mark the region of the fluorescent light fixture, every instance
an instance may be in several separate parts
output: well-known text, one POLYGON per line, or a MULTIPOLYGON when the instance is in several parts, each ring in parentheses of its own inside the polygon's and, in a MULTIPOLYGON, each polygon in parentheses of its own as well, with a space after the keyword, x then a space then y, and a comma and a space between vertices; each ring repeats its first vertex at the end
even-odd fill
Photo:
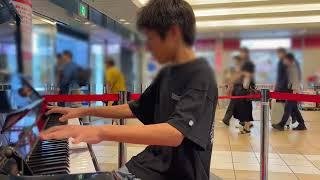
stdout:
POLYGON ((132 24, 130 22, 126 22, 123 24, 127 25, 132 24))
MULTIPOLYGON (((258 2, 269 1, 267 0, 185 0, 188 2, 192 5, 210 4, 216 4, 231 3, 248 2, 258 2)), ((138 7, 140 7, 146 4, 149 0, 132 0, 134 4, 135 3, 138 7)))
POLYGON ((290 49, 292 44, 290 38, 282 38, 280 39, 244 39, 240 41, 241 48, 242 47, 246 47, 250 49, 260 50, 271 49, 276 49, 280 47, 288 49, 290 49))
POLYGON ((235 15, 250 14, 274 13, 290 12, 313 11, 320 10, 320 5, 319 3, 317 4, 302 4, 296 5, 298 4, 286 5, 281 5, 273 6, 275 5, 250 7, 232 8, 216 8, 208 9, 194 10, 195 15, 196 17, 217 16, 235 15))
POLYGON ((315 23, 319 23, 320 21, 320 15, 316 15, 314 16, 309 16, 291 17, 287 17, 267 18, 256 18, 244 19, 226 20, 206 21, 198 21, 197 23, 197 27, 200 28, 205 28, 226 27, 247 26, 269 25, 290 24, 296 24, 315 23))
POLYGON ((120 22, 125 22, 127 20, 123 19, 119 19, 120 22))
POLYGON ((83 24, 88 25, 92 24, 88 21, 87 21, 83 24))
POLYGON ((41 18, 38 19, 41 20, 41 21, 52 25, 56 25, 56 23, 57 22, 53 21, 47 19, 41 18))

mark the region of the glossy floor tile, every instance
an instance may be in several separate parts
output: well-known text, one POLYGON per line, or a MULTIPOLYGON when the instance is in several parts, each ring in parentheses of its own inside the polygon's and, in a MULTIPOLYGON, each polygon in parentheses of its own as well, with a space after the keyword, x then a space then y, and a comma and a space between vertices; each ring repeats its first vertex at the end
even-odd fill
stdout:
MULTIPOLYGON (((270 125, 269 138, 269 180, 320 180, 320 145, 319 141, 320 135, 320 112, 302 112, 303 115, 307 122, 308 131, 298 132, 288 130, 281 132, 273 130, 270 125)), ((241 135, 237 126, 237 121, 232 119, 229 127, 225 126, 221 121, 224 115, 224 109, 218 109, 216 114, 214 143, 211 161, 211 172, 222 179, 231 180, 255 180, 259 179, 260 173, 260 130, 259 111, 254 112, 255 118, 254 125, 251 134, 241 135)), ((102 171, 110 171, 117 168, 118 154, 117 143, 111 142, 103 142, 93 146, 94 151, 96 155, 102 171)), ((127 154, 128 160, 133 156, 141 152, 147 146, 139 145, 127 144, 127 154)), ((130 120, 129 125, 141 124, 136 120, 130 120)), ((100 123, 104 125, 109 123, 100 123)))

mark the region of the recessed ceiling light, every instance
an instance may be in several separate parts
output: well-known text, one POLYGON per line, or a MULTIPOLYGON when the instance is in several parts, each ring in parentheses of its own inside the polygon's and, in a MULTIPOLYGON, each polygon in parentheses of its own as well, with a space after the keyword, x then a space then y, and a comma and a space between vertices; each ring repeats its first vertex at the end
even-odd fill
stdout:
POLYGON ((320 16, 298 16, 296 17, 289 17, 261 18, 241 19, 226 20, 198 21, 197 23, 197 27, 200 28, 207 28, 226 27, 249 26, 269 25, 290 24, 294 24, 315 23, 319 23, 320 21, 320 16))
MULTIPOLYGON (((196 5, 211 4, 217 4, 232 3, 249 2, 260 2, 269 1, 267 0, 215 0, 217 1, 211 0, 185 0, 188 2, 192 5, 196 5)), ((133 0, 133 1, 136 5, 140 7, 144 5, 148 2, 150 1, 148 0, 133 0)))
POLYGON ((311 11, 315 11, 320 10, 320 4, 318 3, 316 4, 306 4, 278 5, 277 6, 271 5, 263 6, 249 7, 245 7, 225 8, 220 8, 200 9, 195 9, 194 12, 196 17, 219 16, 235 15, 250 14, 274 13, 298 12, 311 11))

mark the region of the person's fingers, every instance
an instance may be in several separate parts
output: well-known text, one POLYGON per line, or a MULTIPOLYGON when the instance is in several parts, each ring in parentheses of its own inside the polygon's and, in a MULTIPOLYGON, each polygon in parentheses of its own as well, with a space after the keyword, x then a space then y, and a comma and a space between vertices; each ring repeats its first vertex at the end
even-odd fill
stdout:
POLYGON ((64 127, 62 126, 55 126, 53 127, 52 127, 42 132, 43 133, 50 133, 61 129, 62 128, 64 127))
POLYGON ((48 109, 58 108, 60 106, 47 106, 48 109))
POLYGON ((48 115, 56 113, 63 113, 64 112, 63 108, 55 107, 57 108, 52 108, 45 114, 48 115))
POLYGON ((45 140, 52 139, 60 140, 65 139, 72 137, 72 133, 71 133, 67 130, 65 129, 61 130, 61 129, 53 132, 45 133, 44 132, 41 136, 41 138, 45 140))
POLYGON ((84 141, 83 140, 83 139, 81 135, 80 136, 76 136, 78 137, 72 139, 71 142, 74 144, 78 144, 84 141))
POLYGON ((59 121, 64 122, 72 118, 75 118, 70 114, 66 114, 62 116, 59 118, 59 121))

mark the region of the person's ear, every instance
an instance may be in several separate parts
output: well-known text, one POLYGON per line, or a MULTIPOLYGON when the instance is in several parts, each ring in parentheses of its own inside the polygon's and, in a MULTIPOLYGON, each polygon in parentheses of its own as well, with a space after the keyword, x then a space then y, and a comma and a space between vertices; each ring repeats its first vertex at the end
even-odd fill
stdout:
POLYGON ((181 32, 179 26, 177 25, 172 25, 174 26, 170 27, 169 32, 168 30, 167 37, 173 38, 171 39, 174 41, 180 40, 179 39, 180 35, 181 37, 181 32))

